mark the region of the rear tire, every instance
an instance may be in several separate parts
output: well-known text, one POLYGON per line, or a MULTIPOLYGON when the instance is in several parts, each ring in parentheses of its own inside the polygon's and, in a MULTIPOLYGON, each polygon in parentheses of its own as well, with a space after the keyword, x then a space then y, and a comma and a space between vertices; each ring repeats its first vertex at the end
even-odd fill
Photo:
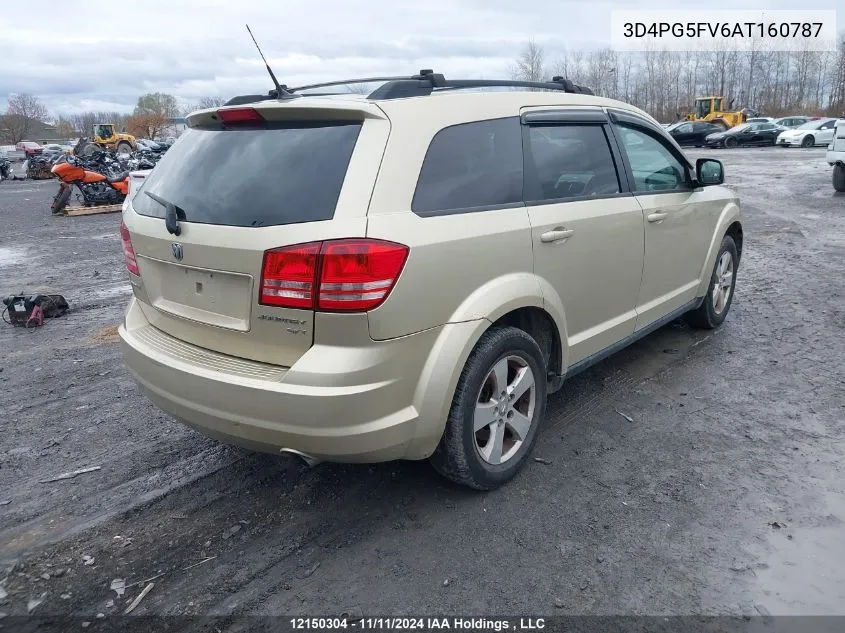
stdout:
POLYGON ((72 186, 68 186, 60 189, 55 198, 51 207, 52 213, 55 215, 61 214, 66 207, 72 193, 72 186))
POLYGON ((492 490, 509 481, 523 466, 534 447, 545 411, 547 390, 545 362, 541 351, 535 340, 522 330, 512 327, 496 328, 486 331, 469 356, 458 382, 443 436, 430 461, 439 473, 457 483, 479 490, 492 490))
POLYGON ((811 135, 807 135, 809 136, 804 137, 801 142, 801 147, 804 148, 809 148, 814 146, 815 144, 815 140, 813 136, 811 135))
POLYGON ((834 165, 832 179, 834 190, 838 192, 845 192, 845 165, 838 163, 834 165))
POLYGON ((690 325, 703 329, 714 329, 723 323, 730 309, 733 299, 739 260, 735 242, 731 236, 727 235, 723 238, 714 266, 707 292, 701 305, 696 309, 684 314, 685 318, 690 325))

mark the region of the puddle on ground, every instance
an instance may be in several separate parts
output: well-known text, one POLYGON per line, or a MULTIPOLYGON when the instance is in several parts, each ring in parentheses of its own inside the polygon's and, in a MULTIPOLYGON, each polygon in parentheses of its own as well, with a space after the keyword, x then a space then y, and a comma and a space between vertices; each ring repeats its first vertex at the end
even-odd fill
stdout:
POLYGON ((20 248, 0 247, 0 268, 11 265, 21 263, 26 255, 26 249, 20 248))
POLYGON ((132 292, 131 285, 127 283, 116 286, 108 287, 95 290, 93 293, 96 297, 101 298, 118 296, 130 294, 132 292))
POLYGON ((804 526, 800 522, 778 529, 772 529, 767 538, 769 553, 764 559, 768 564, 767 568, 756 570, 756 586, 764 594, 758 601, 766 606, 773 615, 845 615, 845 582, 842 571, 845 560, 845 541, 843 537, 843 503, 838 493, 828 492, 827 515, 818 517, 815 526, 804 526))

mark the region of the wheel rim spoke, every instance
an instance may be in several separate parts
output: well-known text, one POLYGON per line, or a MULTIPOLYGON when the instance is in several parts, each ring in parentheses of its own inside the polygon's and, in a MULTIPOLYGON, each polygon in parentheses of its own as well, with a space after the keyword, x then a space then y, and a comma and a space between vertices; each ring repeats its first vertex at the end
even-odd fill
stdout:
POLYGON ((518 412, 514 412, 514 416, 507 420, 507 425, 518 439, 521 442, 525 440, 530 429, 531 421, 526 415, 518 412))
POLYGON ((534 378, 530 368, 527 365, 518 371, 514 379, 508 387, 508 394, 511 398, 512 401, 518 401, 528 390, 534 386, 534 378))
POLYGON ((503 358, 495 364, 491 372, 494 379, 495 384, 494 388, 496 397, 502 392, 507 388, 508 358, 503 358))
POLYGON ((486 445, 482 450, 482 454, 488 462, 495 465, 502 463, 503 451, 503 447, 505 428, 503 424, 496 424, 490 427, 491 433, 488 441, 486 445))
POLYGON ((474 416, 474 432, 477 432, 492 424, 497 421, 497 415, 498 401, 494 399, 484 403, 477 403, 476 406, 474 416))

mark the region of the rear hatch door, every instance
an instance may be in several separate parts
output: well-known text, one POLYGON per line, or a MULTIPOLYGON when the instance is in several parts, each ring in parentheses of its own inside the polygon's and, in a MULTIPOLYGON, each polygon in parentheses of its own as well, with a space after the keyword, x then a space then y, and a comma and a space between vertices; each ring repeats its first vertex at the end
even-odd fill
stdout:
POLYGON ((132 279, 134 292, 146 317, 154 327, 186 342, 229 355, 290 367, 313 343, 314 313, 311 309, 277 307, 260 303, 261 276, 265 250, 335 238, 365 236, 367 207, 390 125, 375 106, 364 104, 286 107, 274 104, 259 110, 266 121, 249 125, 222 126, 214 113, 191 116, 195 127, 186 131, 133 193, 124 213, 141 277, 132 279), (171 234, 166 227, 167 202, 175 207, 180 234, 171 234))

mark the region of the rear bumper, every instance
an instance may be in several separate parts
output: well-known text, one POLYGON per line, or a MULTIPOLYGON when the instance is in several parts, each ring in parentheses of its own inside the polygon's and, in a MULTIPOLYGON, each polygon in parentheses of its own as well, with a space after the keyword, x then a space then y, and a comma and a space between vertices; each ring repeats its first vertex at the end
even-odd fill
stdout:
POLYGON ((840 151, 828 150, 826 153, 826 162, 830 165, 841 164, 845 164, 845 151, 840 151))
POLYGON ((182 342, 149 325, 133 297, 119 332, 126 365, 142 390, 157 406, 182 422, 214 438, 254 450, 275 453, 286 447, 326 461, 373 462, 425 457, 433 452, 446 420, 431 420, 423 431, 414 398, 425 364, 443 327, 396 339, 348 348, 314 344, 290 369, 228 356, 182 342))

